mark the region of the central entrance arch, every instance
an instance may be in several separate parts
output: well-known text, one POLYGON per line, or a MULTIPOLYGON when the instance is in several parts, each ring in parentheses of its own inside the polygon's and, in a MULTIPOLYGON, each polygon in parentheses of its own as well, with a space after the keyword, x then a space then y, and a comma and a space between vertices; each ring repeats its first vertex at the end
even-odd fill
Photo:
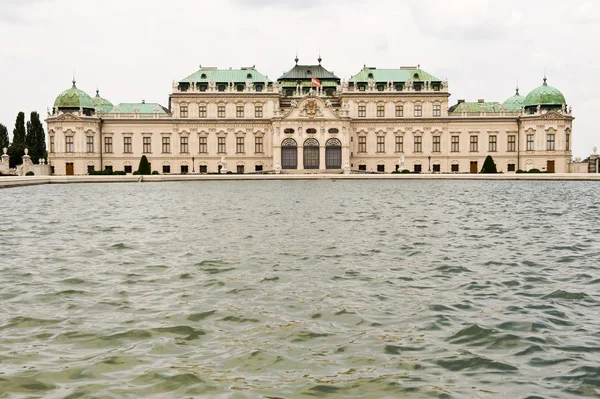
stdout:
POLYGON ((303 157, 304 169, 319 169, 320 156, 319 155, 319 142, 313 138, 309 138, 304 142, 303 149, 303 157))
POLYGON ((342 169, 342 146, 340 140, 336 138, 330 138, 326 143, 326 169, 342 169))
POLYGON ((297 143, 293 138, 288 138, 282 141, 281 148, 281 159, 282 169, 297 169, 297 143))

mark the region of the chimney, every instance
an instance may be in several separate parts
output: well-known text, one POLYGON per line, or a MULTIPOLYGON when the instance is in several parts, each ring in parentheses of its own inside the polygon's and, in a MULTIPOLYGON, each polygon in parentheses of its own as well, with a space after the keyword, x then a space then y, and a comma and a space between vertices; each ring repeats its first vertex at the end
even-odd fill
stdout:
POLYGON ((485 102, 484 99, 478 99, 478 103, 484 103, 485 102))
POLYGON ((142 100, 142 104, 145 104, 145 100, 142 100))
POLYGON ((465 103, 465 100, 463 99, 459 99, 458 102, 458 104, 465 103))

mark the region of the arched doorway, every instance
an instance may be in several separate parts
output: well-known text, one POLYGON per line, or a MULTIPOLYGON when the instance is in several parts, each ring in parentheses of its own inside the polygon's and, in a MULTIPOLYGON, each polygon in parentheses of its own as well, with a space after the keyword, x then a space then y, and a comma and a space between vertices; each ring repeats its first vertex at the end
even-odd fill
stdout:
POLYGON ((297 143, 293 138, 288 138, 282 141, 281 148, 281 159, 282 169, 297 169, 297 143))
POLYGON ((342 169, 342 148, 340 140, 336 138, 330 138, 326 143, 326 169, 342 169))
POLYGON ((313 138, 309 138, 304 142, 303 149, 303 157, 304 169, 319 169, 319 142, 313 138))

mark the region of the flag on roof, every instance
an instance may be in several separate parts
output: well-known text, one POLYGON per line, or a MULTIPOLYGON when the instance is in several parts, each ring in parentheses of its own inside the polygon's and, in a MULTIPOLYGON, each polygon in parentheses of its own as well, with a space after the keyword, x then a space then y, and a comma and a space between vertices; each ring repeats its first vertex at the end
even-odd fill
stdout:
POLYGON ((321 87, 321 81, 315 77, 313 75, 311 81, 312 86, 319 87, 321 87))

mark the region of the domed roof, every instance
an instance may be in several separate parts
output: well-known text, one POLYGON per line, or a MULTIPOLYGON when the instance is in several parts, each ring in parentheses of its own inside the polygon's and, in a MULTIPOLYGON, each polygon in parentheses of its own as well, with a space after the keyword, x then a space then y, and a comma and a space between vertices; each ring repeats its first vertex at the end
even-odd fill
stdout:
POLYGON ((525 97, 519 94, 519 88, 517 88, 516 91, 515 95, 507 99, 503 104, 508 110, 518 110, 523 106, 525 99, 525 97))
POLYGON ((77 109, 81 108, 94 109, 94 103, 92 99, 88 94, 81 90, 77 88, 75 80, 73 80, 73 85, 70 89, 66 90, 59 95, 56 99, 54 103, 54 107, 59 108, 75 108, 77 109))
POLYGON ((524 106, 551 105, 562 105, 567 103, 562 93, 557 89, 547 85, 545 76, 543 85, 535 89, 529 93, 525 99, 524 106))
POLYGON ((93 102, 94 106, 98 111, 103 112, 108 112, 114 107, 112 103, 110 101, 99 96, 99 91, 97 88, 96 92, 96 96, 93 98, 93 102))

